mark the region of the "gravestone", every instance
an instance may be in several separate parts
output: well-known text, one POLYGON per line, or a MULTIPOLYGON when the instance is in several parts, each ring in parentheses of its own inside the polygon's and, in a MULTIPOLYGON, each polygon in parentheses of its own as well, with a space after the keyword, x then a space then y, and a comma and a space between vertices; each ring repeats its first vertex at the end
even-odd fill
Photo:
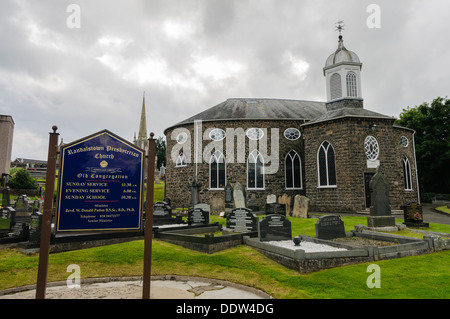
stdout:
POLYGON ((220 213, 225 211, 225 204, 223 195, 215 195, 211 197, 210 202, 210 214, 219 215, 220 213))
POLYGON ((26 195, 20 195, 17 199, 15 203, 14 208, 16 210, 16 214, 18 215, 22 215, 28 211, 28 201, 26 195))
POLYGON ((27 223, 23 222, 16 222, 14 226, 13 226, 11 230, 13 232, 9 233, 9 237, 15 238, 19 240, 20 241, 28 241, 29 237, 29 227, 27 223))
POLYGON ((278 197, 278 203, 283 204, 285 205, 286 209, 286 216, 291 216, 291 197, 286 194, 282 194, 284 195, 278 197))
POLYGON ((316 237, 320 239, 325 239, 327 240, 337 238, 345 237, 345 230, 343 222, 339 216, 331 215, 327 215, 325 216, 321 216, 318 220, 315 225, 316 233, 316 237))
POLYGON ((199 203, 199 199, 200 195, 199 196, 200 191, 201 183, 199 183, 194 180, 190 186, 189 186, 191 193, 191 201, 190 205, 193 206, 199 203))
POLYGON ((8 206, 9 207, 3 207, 1 212, 0 221, 0 230, 10 230, 15 224, 15 211, 12 207, 8 206))
POLYGON ((249 232, 258 230, 258 217, 252 213, 250 209, 244 208, 237 208, 230 211, 232 212, 227 215, 226 228, 231 229, 236 232, 249 232))
POLYGON ((172 214, 172 210, 168 203, 164 201, 162 201, 154 203, 153 211, 153 215, 154 219, 163 218, 171 218, 172 214))
POLYGON ((10 189, 8 186, 4 188, 2 192, 2 199, 1 206, 4 207, 10 206, 10 189))
POLYGON ((42 201, 41 201, 38 199, 37 199, 33 202, 32 211, 32 212, 39 211, 37 212, 41 212, 42 206, 42 201))
POLYGON ((38 211, 34 211, 31 216, 30 218, 29 229, 29 241, 33 243, 39 243, 40 241, 41 236, 42 218, 43 214, 38 211))
POLYGON ((423 216, 422 205, 414 202, 400 207, 404 210, 404 224, 409 227, 429 227, 429 223, 424 223, 423 220, 423 216))
POLYGON ((395 217, 391 216, 391 210, 389 202, 389 187, 388 182, 381 170, 381 166, 378 166, 376 173, 372 178, 369 185, 371 193, 371 201, 372 205, 370 208, 370 216, 367 217, 368 228, 392 227, 392 230, 398 230, 395 226, 395 217))
POLYGON ((308 217, 308 209, 310 200, 306 197, 301 195, 296 195, 294 199, 294 203, 293 207, 292 214, 293 217, 306 218, 308 217))
POLYGON ((258 233, 260 241, 273 241, 292 240, 292 234, 291 223, 284 215, 274 214, 272 215, 268 215, 261 219, 258 224, 258 233))
POLYGON ((246 208, 246 202, 244 193, 245 191, 243 186, 238 182, 236 182, 233 191, 233 195, 235 206, 235 208, 246 208))
POLYGON ((210 212, 210 205, 205 203, 199 203, 195 205, 194 204, 194 208, 198 208, 203 209, 203 210, 208 212, 209 214, 210 212))
POLYGON ((233 188, 229 182, 228 181, 225 187, 225 208, 232 208, 233 206, 233 188))
POLYGON ((266 199, 266 203, 269 204, 275 203, 277 202, 277 198, 275 194, 269 194, 266 199))
POLYGON ((266 204, 265 210, 265 214, 267 215, 274 214, 280 214, 286 216, 286 206, 285 204, 275 203, 268 203, 270 204, 266 204))
POLYGON ((199 224, 209 224, 209 212, 199 208, 194 208, 189 211, 187 221, 188 225, 199 224))

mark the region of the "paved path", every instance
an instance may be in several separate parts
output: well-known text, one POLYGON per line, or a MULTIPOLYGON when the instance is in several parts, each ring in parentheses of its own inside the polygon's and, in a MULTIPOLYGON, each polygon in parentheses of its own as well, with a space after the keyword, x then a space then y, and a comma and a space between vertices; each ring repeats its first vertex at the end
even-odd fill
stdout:
POLYGON ((450 215, 449 215, 442 213, 436 212, 434 209, 439 206, 443 206, 441 205, 427 204, 423 204, 423 208, 424 222, 433 223, 446 224, 450 224, 450 215))
MULTIPOLYGON (((196 277, 174 276, 159 276, 152 279, 150 293, 151 291, 150 299, 269 299, 270 296, 259 290, 241 285, 225 281, 196 277)), ((142 282, 140 277, 125 277, 123 278, 108 278, 88 279, 82 282, 79 289, 75 288, 69 289, 66 282, 48 283, 46 290, 46 299, 142 299, 142 282)), ((36 291, 32 285, 28 287, 16 288, 0 291, 0 299, 34 299, 36 291)))

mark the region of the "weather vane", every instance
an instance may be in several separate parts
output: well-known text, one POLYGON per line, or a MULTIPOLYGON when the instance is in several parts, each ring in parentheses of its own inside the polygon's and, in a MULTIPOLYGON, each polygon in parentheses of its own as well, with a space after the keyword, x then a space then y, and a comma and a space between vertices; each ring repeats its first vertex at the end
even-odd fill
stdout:
POLYGON ((346 25, 342 24, 345 22, 342 20, 335 23, 336 25, 336 29, 334 30, 339 31, 340 36, 341 36, 341 32, 344 30, 344 26, 346 25))

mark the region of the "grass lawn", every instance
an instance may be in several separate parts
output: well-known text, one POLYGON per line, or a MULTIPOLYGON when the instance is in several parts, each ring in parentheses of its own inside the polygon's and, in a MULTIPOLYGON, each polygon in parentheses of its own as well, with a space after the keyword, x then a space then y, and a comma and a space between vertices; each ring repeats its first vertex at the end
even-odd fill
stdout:
POLYGON ((437 207, 436 210, 437 210, 444 213, 449 214, 450 214, 450 208, 449 208, 446 206, 440 206, 442 207, 437 207))
MULTIPOLYGON (((425 299, 432 298, 450 299, 450 251, 443 251, 438 253, 373 262, 381 268, 381 288, 368 289, 366 282, 369 275, 367 268, 370 263, 347 266, 325 270, 306 275, 302 275, 280 265, 245 245, 225 250, 209 255, 157 240, 153 240, 152 275, 163 275, 168 274, 214 278, 231 281, 263 290, 276 298, 302 299, 306 298, 335 299, 374 299, 383 298, 388 299, 411 298, 425 299)), ((142 276, 144 244, 142 240, 132 242, 61 253, 51 254, 49 258, 48 282, 66 280, 69 275, 66 271, 68 265, 75 264, 80 265, 82 278, 124 276, 142 276)), ((37 275, 38 255, 25 256, 15 249, 2 249, 0 256, 0 289, 35 284, 37 275)), ((306 219, 290 218, 292 222, 293 235, 302 234, 315 236, 314 224, 318 219, 306 219)), ((343 217, 347 232, 353 228, 355 224, 366 224, 366 217, 343 217)), ((450 225, 430 224, 430 230, 440 229, 450 234, 450 225)), ((226 220, 213 215, 210 221, 224 224, 226 220)), ((411 233, 418 237, 422 234, 411 233)))

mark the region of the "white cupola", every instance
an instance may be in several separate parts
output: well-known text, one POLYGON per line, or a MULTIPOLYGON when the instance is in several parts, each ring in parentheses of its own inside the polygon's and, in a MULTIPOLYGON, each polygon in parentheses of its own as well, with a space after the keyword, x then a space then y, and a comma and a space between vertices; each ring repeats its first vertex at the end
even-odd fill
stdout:
POLYGON ((339 35, 338 47, 336 51, 329 56, 323 69, 324 75, 326 79, 327 99, 328 103, 345 99, 348 100, 355 100, 354 102, 361 101, 356 105, 362 105, 361 78, 360 73, 362 66, 358 56, 353 52, 345 48, 342 35, 339 35))

